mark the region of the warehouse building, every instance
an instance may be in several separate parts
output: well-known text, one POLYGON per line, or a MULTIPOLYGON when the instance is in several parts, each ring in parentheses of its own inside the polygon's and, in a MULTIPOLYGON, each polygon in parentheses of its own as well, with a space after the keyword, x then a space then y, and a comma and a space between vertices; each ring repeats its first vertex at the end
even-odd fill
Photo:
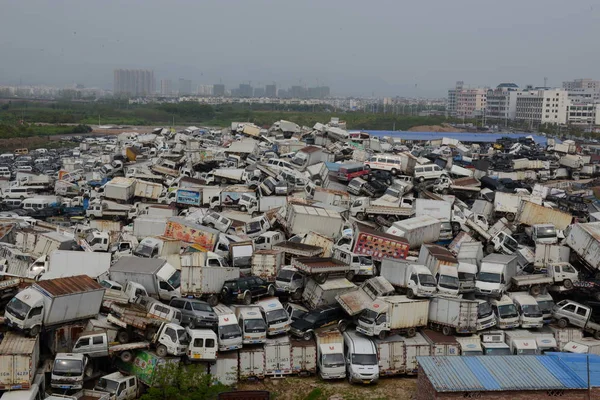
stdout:
MULTIPOLYGON (((417 400, 474 398, 485 399, 537 400, 555 397, 572 400, 579 399, 593 399, 600 400, 600 388, 597 376, 590 380, 590 389, 588 387, 586 358, 563 358, 561 353, 560 356, 493 356, 459 357, 444 356, 434 357, 418 357, 419 368, 417 400)), ((598 375, 597 369, 600 364, 600 357, 591 355, 589 364, 594 371, 590 375, 598 375)))

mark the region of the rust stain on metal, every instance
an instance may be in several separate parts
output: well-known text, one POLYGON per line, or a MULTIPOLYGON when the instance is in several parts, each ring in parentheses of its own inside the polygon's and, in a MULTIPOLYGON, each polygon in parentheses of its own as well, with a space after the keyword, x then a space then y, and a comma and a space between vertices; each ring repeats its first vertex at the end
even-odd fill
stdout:
POLYGON ((79 276, 52 279, 38 282, 35 285, 54 296, 58 296, 93 291, 105 288, 87 275, 77 275, 79 276))

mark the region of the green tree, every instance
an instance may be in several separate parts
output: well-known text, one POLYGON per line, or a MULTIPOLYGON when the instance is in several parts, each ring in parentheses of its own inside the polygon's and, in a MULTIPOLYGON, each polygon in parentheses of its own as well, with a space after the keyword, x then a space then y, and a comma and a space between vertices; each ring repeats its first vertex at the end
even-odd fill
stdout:
POLYGON ((215 398, 218 393, 230 390, 230 388, 219 383, 214 383, 211 375, 206 373, 204 367, 198 364, 186 365, 180 365, 169 363, 159 366, 154 375, 154 386, 148 389, 146 393, 141 396, 141 400, 211 400, 215 398))

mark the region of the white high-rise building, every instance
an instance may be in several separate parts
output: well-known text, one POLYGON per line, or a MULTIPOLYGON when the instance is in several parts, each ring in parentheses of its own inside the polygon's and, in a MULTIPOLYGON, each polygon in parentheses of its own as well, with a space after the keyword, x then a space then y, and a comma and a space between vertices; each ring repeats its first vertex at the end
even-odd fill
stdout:
POLYGON ((513 83, 502 83, 494 89, 488 90, 486 97, 486 117, 492 119, 504 120, 506 121, 515 119, 516 115, 517 94, 519 90, 518 86, 513 83))
POLYGON ((586 104, 572 104, 568 106, 567 120, 569 124, 582 125, 600 125, 600 103, 590 103, 586 104))
POLYGON ((525 90, 517 92, 516 109, 516 119, 527 121, 533 124, 543 124, 547 123, 554 124, 565 124, 567 121, 567 109, 569 104, 568 93, 565 89, 552 89, 540 88, 536 89, 525 90))

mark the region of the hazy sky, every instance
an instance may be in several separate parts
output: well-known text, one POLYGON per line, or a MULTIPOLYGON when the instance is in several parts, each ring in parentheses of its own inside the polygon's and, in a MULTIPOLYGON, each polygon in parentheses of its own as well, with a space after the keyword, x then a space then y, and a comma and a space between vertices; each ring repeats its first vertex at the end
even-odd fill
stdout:
POLYGON ((599 78, 600 0, 510 0, 496 1, 474 0, 371 1, 347 0, 93 0, 0 0, 0 84, 40 84, 63 85, 75 82, 112 89, 113 68, 154 68, 157 84, 162 77, 176 80, 180 77, 192 79, 193 84, 211 84, 221 80, 230 88, 251 80, 253 87, 276 81, 279 86, 329 84, 334 94, 441 96, 459 79, 470 85, 496 85, 501 82, 541 85, 547 76, 549 85, 560 86, 562 81, 583 77, 599 78))

